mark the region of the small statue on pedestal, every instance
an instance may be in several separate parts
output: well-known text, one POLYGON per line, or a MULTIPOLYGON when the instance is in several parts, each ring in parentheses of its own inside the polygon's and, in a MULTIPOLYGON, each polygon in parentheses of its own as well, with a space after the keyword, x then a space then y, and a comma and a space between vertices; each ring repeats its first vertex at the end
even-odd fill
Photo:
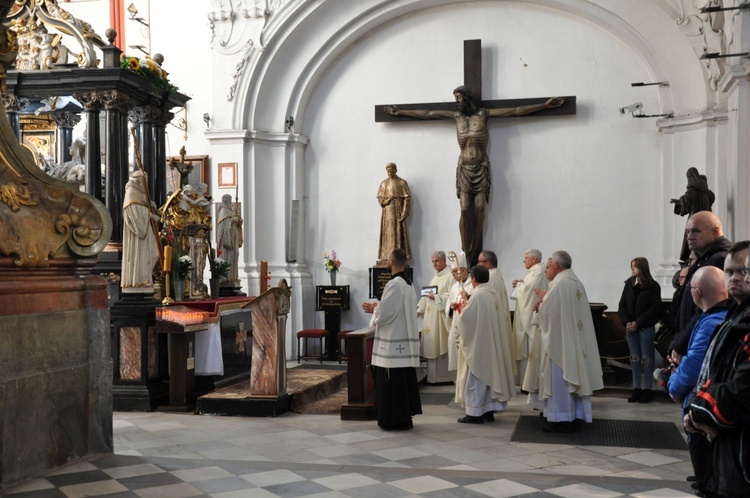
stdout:
POLYGON ((407 260, 412 260, 408 238, 406 223, 410 210, 411 196, 408 183, 397 175, 397 167, 395 163, 390 163, 385 166, 389 177, 381 183, 378 190, 377 197, 382 210, 379 250, 376 266, 388 267, 388 257, 394 249, 405 249, 407 260))
POLYGON ((221 257, 231 265, 229 271, 228 281, 235 282, 239 281, 238 274, 238 268, 239 250, 243 244, 243 236, 242 227, 243 221, 239 213, 238 205, 232 205, 232 197, 229 193, 222 196, 222 202, 218 205, 217 220, 217 232, 216 241, 218 250, 221 257))
POLYGON ((153 269, 159 257, 159 251, 153 221, 158 221, 159 217, 154 213, 155 207, 149 204, 146 188, 147 177, 146 173, 139 170, 133 173, 126 185, 123 207, 123 252, 121 286, 123 293, 130 293, 153 294, 153 269))

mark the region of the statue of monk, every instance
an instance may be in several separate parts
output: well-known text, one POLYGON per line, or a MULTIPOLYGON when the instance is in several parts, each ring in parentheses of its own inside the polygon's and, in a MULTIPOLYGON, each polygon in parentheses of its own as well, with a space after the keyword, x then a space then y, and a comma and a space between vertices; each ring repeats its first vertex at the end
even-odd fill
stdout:
MULTIPOLYGON (((671 199, 669 203, 674 204, 674 214, 681 216, 688 215, 688 218, 694 214, 701 211, 711 211, 715 198, 715 194, 709 189, 706 175, 700 175, 698 170, 694 167, 690 167, 687 171, 687 185, 685 194, 678 199, 671 199)), ((690 252, 687 243, 685 235, 683 235, 683 240, 680 252, 680 260, 684 261, 688 261, 690 252)))
POLYGON ((407 260, 412 259, 408 239, 406 220, 410 212, 411 196, 407 182, 397 175, 397 167, 395 163, 390 163, 385 166, 389 177, 381 183, 378 190, 377 197, 382 210, 379 251, 378 256, 378 265, 387 265, 389 255, 396 249, 405 249, 407 260))

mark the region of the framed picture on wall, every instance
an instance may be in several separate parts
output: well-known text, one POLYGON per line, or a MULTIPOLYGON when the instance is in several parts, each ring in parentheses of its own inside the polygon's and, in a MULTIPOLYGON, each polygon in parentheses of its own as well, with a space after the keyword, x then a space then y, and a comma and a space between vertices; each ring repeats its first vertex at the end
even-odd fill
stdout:
POLYGON ((237 163, 219 163, 218 168, 218 188, 233 188, 237 186, 237 163))
MULTIPOLYGON (((208 186, 210 192, 209 155, 197 155, 195 156, 185 156, 184 164, 188 166, 184 167, 185 174, 183 178, 187 179, 187 184, 196 185, 200 183, 204 183, 208 186)), ((167 162, 165 166, 167 171, 167 185, 165 186, 167 194, 176 190, 180 187, 179 177, 182 160, 180 156, 167 157, 167 162), (175 167, 170 167, 171 163, 175 167)))

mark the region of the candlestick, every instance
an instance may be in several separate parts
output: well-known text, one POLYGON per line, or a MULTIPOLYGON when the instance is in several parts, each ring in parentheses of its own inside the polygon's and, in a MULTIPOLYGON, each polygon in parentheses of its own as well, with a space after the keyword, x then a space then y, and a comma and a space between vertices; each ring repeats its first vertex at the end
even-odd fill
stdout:
POLYGON ((171 245, 166 245, 163 250, 164 251, 163 264, 163 272, 170 272, 172 264, 172 249, 171 245))

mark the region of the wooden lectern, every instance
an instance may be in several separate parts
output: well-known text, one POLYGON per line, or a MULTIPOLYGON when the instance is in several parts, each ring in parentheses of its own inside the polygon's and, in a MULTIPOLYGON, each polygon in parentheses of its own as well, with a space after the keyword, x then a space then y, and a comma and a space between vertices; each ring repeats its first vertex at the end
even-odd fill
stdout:
POLYGON ((285 279, 281 279, 276 287, 270 288, 244 307, 251 309, 252 317, 253 331, 250 391, 252 397, 284 398, 288 396, 286 392, 287 383, 285 349, 285 338, 286 322, 290 307, 291 290, 285 279))

